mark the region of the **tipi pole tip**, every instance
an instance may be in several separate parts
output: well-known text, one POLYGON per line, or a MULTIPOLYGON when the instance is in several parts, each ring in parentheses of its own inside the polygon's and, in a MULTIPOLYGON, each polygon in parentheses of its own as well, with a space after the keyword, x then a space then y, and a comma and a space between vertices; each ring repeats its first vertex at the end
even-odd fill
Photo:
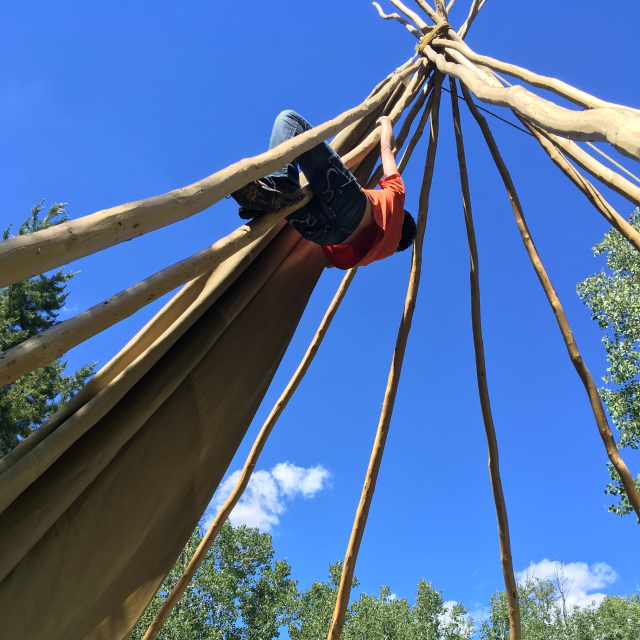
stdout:
POLYGON ((430 6, 426 0, 415 0, 416 4, 421 8, 432 21, 436 24, 439 22, 438 16, 436 11, 430 6))
POLYGON ((409 31, 413 35, 419 40, 422 36, 421 32, 413 25, 408 21, 395 12, 391 14, 385 14, 381 7, 377 2, 372 2, 373 6, 377 9, 379 14, 383 19, 388 20, 395 19, 406 27, 409 31))
POLYGON ((415 23, 420 31, 428 29, 428 25, 422 20, 418 14, 410 9, 399 0, 390 0, 393 5, 397 8, 406 16, 415 23))

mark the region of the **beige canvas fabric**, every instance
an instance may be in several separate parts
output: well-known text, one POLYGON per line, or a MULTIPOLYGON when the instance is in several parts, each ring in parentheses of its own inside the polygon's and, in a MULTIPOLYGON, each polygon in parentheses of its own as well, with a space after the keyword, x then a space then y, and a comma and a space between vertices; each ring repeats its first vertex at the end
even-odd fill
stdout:
MULTIPOLYGON (((38 475, 46 469, 42 457, 42 447, 35 451, 36 447, 74 414, 88 403, 133 363, 136 362, 136 376, 128 375, 127 382, 129 386, 125 388, 122 381, 117 385, 121 393, 127 391, 183 333, 234 281, 283 227, 285 223, 281 221, 274 229, 209 272, 186 284, 129 342, 117 355, 98 371, 79 393, 56 412, 53 417, 0 460, 0 512, 38 475), (31 452, 35 452, 22 462, 20 470, 14 470, 8 475, 2 475, 31 452)), ((47 458, 54 456, 51 450, 51 442, 47 442, 47 458)), ((113 396, 113 388, 108 392, 113 396)))
MULTIPOLYGON (((126 637, 172 565, 218 486, 258 407, 284 353, 325 262, 320 248, 299 239, 291 228, 286 226, 213 304, 202 302, 214 286, 207 283, 189 310, 201 300, 199 316, 182 333, 124 395, 76 438, 0 515, 0 616, 3 638, 68 639, 126 637)), ((71 420, 67 420, 38 446, 63 431, 71 420)), ((95 401, 121 378, 117 377, 91 400, 95 401)), ((119 375, 124 377, 139 358, 119 375)))

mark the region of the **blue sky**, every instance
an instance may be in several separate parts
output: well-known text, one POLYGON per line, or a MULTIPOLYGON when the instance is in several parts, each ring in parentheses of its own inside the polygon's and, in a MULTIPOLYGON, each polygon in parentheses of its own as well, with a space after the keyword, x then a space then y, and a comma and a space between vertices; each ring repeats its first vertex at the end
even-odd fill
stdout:
MULTIPOLYGON (((106 3, 50 2, 13 3, 4 7, 0 43, 0 187, 3 198, 0 226, 22 223, 35 202, 68 202, 71 218, 181 187, 266 148, 273 119, 282 109, 293 108, 317 125, 361 102, 377 82, 410 57, 416 40, 396 22, 383 22, 369 2, 312 1, 267 3, 115 2, 106 3)), ((491 592, 502 587, 496 523, 487 470, 486 444, 477 397, 469 311, 468 260, 448 95, 444 94, 438 155, 426 236, 422 283, 388 443, 356 572, 366 592, 388 583, 397 595, 410 598, 420 577, 433 582, 447 600, 460 600, 472 609, 487 605, 491 592)), ((635 549, 640 531, 632 516, 621 519, 605 512, 606 458, 585 393, 567 355, 552 314, 522 246, 504 189, 474 122, 461 105, 479 250, 487 368, 517 571, 558 556, 587 570, 586 591, 625 594, 634 591, 640 574, 635 549)), ((277 555, 288 558, 302 587, 327 576, 328 565, 344 555, 370 452, 407 285, 410 252, 360 270, 309 373, 275 429, 258 466, 277 491, 282 508, 271 528, 277 555)), ((534 10, 529 3, 489 0, 466 39, 474 50, 559 78, 610 101, 640 107, 634 64, 640 52, 637 35, 640 4, 626 0, 606 6, 594 0, 567 0, 534 10)), ((596 380, 607 368, 599 331, 575 293, 575 284, 603 266, 590 251, 608 226, 549 160, 533 139, 498 121, 489 120, 519 192, 537 247, 564 305, 583 355, 596 380)), ((68 265, 81 273, 71 283, 68 313, 81 311, 227 234, 239 225, 233 201, 225 200, 188 220, 68 265)), ((297 365, 343 275, 333 269, 323 275, 281 367, 229 473, 239 468, 259 427, 297 365)), ((95 359, 104 363, 159 309, 160 301, 69 353, 70 369, 95 359)), ((408 209, 416 212, 426 144, 420 144, 405 175, 408 209)), ((457 26, 466 18, 469 1, 458 0, 449 18, 457 26)), ((603 188, 607 198, 625 217, 633 209, 629 203, 603 188)), ((640 472, 639 453, 624 451, 633 474, 640 472)))

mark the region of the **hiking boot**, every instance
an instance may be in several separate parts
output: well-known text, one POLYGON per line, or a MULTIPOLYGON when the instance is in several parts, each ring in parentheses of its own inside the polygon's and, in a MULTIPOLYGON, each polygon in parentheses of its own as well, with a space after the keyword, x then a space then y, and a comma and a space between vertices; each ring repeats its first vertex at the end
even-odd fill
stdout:
POLYGON ((241 219, 246 220, 250 220, 260 216, 264 212, 259 210, 255 210, 244 208, 246 207, 239 206, 238 214, 241 219))
POLYGON ((284 192, 275 187, 276 183, 270 178, 255 180, 230 195, 240 206, 239 214, 241 218, 248 219, 258 214, 249 215, 247 210, 274 213, 284 207, 296 204, 304 198, 304 193, 293 183, 289 181, 290 185, 282 185, 286 192, 284 192))
POLYGON ((277 211, 282 207, 283 193, 272 187, 262 180, 255 180, 240 189, 232 193, 231 195, 241 208, 252 210, 258 210, 272 213, 277 211))

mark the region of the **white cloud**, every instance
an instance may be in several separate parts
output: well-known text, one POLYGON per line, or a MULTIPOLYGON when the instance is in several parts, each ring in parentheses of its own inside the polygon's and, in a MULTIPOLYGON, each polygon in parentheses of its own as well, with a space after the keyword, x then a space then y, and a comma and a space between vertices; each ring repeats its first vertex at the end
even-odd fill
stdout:
POLYGON ((474 607, 470 609, 467 616, 473 618, 475 624, 479 627, 481 622, 489 619, 490 613, 490 608, 479 603, 474 603, 474 607))
MULTIPOLYGON (((235 527, 242 524, 268 531, 279 523, 279 518, 286 510, 288 502, 299 496, 307 499, 311 498, 319 491, 329 486, 331 476, 330 472, 320 465, 308 468, 303 468, 286 462, 277 464, 273 469, 255 471, 241 499, 232 512, 230 518, 235 527)), ((232 473, 216 492, 210 505, 211 514, 204 526, 209 524, 217 512, 231 493, 240 475, 240 470, 232 473)))
POLYGON ((556 561, 545 559, 537 563, 531 562, 527 569, 517 573, 516 577, 519 581, 533 577, 543 580, 547 580, 557 585, 557 571, 563 569, 566 588, 568 592, 567 603, 569 607, 576 605, 580 607, 588 606, 593 602, 600 604, 607 594, 597 591, 615 582, 619 576, 611 566, 603 562, 595 563, 590 566, 583 562, 574 562, 561 565, 556 561))
POLYGON ((77 314, 79 309, 79 304, 75 303, 72 307, 64 306, 61 310, 62 313, 71 315, 72 314, 77 314))

